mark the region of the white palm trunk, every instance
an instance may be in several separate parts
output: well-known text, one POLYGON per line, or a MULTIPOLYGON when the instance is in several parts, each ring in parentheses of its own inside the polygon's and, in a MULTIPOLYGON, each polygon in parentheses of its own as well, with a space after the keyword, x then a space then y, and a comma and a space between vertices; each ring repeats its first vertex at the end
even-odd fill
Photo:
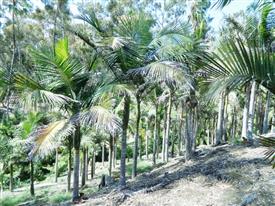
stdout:
POLYGON ((249 86, 246 90, 245 104, 243 110, 242 128, 242 132, 241 136, 246 138, 247 137, 247 133, 248 119, 249 102, 250 98, 250 93, 251 87, 249 84, 249 86))
POLYGON ((219 105, 218 118, 217 125, 216 136, 216 140, 215 144, 217 145, 221 143, 222 139, 223 131, 224 113, 224 105, 225 107, 224 95, 222 95, 222 97, 220 99, 219 105))
POLYGON ((248 128, 247 133, 248 141, 252 142, 253 140, 253 130, 255 109, 255 101, 257 86, 256 81, 253 81, 251 89, 250 99, 249 104, 249 109, 248 124, 248 128))
POLYGON ((266 103, 264 117, 263 124, 263 128, 262 133, 264 134, 268 132, 268 121, 269 117, 270 103, 270 93, 268 90, 267 94, 266 103))

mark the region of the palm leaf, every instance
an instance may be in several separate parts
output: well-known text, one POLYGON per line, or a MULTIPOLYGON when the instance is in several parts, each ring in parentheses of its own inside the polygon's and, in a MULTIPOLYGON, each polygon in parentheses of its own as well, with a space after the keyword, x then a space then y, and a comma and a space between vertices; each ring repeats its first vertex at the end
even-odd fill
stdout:
POLYGON ((192 87, 191 80, 191 76, 186 72, 187 68, 185 65, 180 63, 168 61, 157 61, 159 62, 154 62, 144 67, 139 68, 129 71, 129 74, 134 75, 141 75, 147 78, 151 81, 160 83, 164 82, 167 86, 172 87, 177 87, 177 86, 186 84, 190 87, 192 87))
POLYGON ((266 51, 263 45, 256 43, 256 41, 246 41, 239 38, 234 39, 230 39, 226 42, 222 43, 217 52, 212 55, 204 55, 205 65, 205 69, 208 74, 210 80, 219 81, 223 84, 223 88, 229 88, 233 89, 239 86, 241 86, 253 79, 267 88, 274 93, 275 91, 275 55, 266 51))
POLYGON ((74 131, 74 125, 69 123, 67 120, 61 120, 49 124, 49 125, 39 127, 32 132, 28 138, 26 142, 30 149, 29 156, 31 159, 35 156, 39 157, 43 157, 49 154, 57 148, 61 144, 61 140, 66 137, 70 136, 74 131))
POLYGON ((100 106, 93 106, 89 111, 83 112, 72 118, 74 119, 78 121, 79 121, 85 125, 95 127, 96 129, 100 129, 112 134, 114 134, 119 131, 120 131, 121 125, 120 119, 115 115, 108 110, 100 106))
POLYGON ((268 148, 265 153, 265 155, 266 159, 270 159, 270 161, 273 165, 273 169, 275 166, 275 134, 273 133, 267 133, 269 134, 261 135, 259 139, 260 140, 260 144, 266 147, 268 147, 268 148))

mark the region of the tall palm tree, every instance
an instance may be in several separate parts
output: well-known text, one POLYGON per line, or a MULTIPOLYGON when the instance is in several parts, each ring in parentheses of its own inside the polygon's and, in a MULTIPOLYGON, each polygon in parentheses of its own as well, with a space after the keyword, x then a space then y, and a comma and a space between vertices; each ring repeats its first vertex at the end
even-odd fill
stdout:
POLYGON ((39 107, 41 110, 56 109, 62 109, 64 116, 58 120, 46 126, 38 128, 30 135, 29 140, 32 144, 31 157, 35 154, 44 155, 48 154, 51 150, 56 148, 56 141, 60 138, 69 136, 73 133, 74 161, 74 173, 73 196, 74 201, 79 198, 79 164, 81 136, 81 128, 83 124, 93 126, 100 127, 110 132, 114 132, 120 125, 118 118, 107 109, 100 106, 100 96, 104 84, 97 82, 91 82, 94 73, 88 68, 83 67, 78 60, 69 53, 69 47, 67 38, 57 41, 54 51, 43 48, 37 51, 32 51, 32 58, 34 62, 34 67, 32 73, 16 73, 14 78, 15 86, 26 104, 39 107))
POLYGON ((212 55, 205 55, 206 65, 206 70, 209 76, 209 80, 212 81, 209 92, 208 93, 215 96, 221 93, 226 90, 230 91, 238 87, 243 86, 249 82, 254 81, 263 86, 267 88, 270 92, 275 93, 275 55, 265 48, 265 46, 259 41, 245 40, 239 37, 229 39, 221 44, 216 53, 212 55))

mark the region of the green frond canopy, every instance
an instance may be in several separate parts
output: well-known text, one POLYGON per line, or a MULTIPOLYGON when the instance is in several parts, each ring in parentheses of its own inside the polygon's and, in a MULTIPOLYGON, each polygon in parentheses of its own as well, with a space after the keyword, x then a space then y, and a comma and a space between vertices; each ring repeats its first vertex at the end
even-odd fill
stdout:
POLYGON ((223 90, 220 88, 231 90, 238 87, 242 86, 248 82, 254 80, 268 89, 273 93, 275 93, 275 55, 266 50, 262 44, 258 44, 254 41, 246 41, 239 38, 234 39, 230 39, 220 45, 217 52, 211 55, 204 55, 204 59, 206 64, 205 69, 207 72, 209 77, 209 81, 212 82, 212 90, 217 92, 223 90), (218 86, 217 80, 220 84, 218 90, 218 86))

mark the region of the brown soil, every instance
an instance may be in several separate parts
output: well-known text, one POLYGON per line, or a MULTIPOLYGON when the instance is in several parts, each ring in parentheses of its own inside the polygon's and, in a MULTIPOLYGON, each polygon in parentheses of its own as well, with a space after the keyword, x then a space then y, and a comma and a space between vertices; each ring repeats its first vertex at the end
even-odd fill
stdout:
POLYGON ((127 187, 122 190, 116 189, 116 185, 104 189, 96 193, 81 205, 114 205, 153 206, 243 206, 247 205, 256 206, 270 206, 275 205, 274 199, 275 193, 275 174, 270 164, 264 158, 265 147, 255 147, 233 146, 226 145, 218 147, 203 147, 199 148, 196 157, 193 161, 185 162, 183 157, 174 158, 167 164, 163 165, 159 165, 150 172, 139 175, 133 180, 128 181, 127 187))

